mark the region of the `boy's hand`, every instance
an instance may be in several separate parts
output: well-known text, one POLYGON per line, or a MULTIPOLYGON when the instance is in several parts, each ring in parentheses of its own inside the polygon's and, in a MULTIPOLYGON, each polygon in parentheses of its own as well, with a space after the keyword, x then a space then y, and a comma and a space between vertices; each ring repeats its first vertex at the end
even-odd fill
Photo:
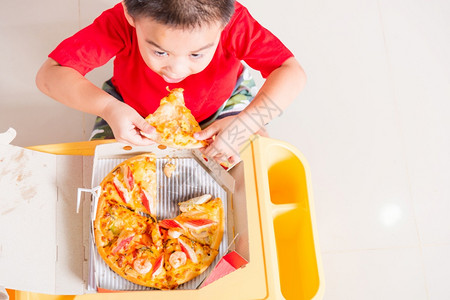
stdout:
POLYGON ((140 134, 141 131, 157 138, 157 134, 155 128, 148 124, 143 117, 138 114, 135 110, 128 105, 119 101, 116 100, 112 101, 105 107, 103 117, 110 126, 117 141, 133 145, 140 146, 150 145, 155 142, 151 139, 145 137, 140 134))
POLYGON ((223 162, 236 163, 240 161, 239 150, 240 142, 249 138, 252 133, 240 122, 236 122, 239 116, 231 116, 216 121, 205 129, 199 132, 194 134, 194 138, 201 140, 206 140, 210 142, 206 148, 201 149, 204 154, 214 159, 219 163, 223 162))

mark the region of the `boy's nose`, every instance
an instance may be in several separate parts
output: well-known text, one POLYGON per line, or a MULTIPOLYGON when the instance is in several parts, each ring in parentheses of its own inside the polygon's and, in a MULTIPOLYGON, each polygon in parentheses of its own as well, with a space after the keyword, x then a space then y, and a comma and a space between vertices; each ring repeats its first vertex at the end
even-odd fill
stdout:
POLYGON ((169 72, 168 76, 175 78, 177 78, 184 77, 188 75, 189 69, 187 65, 184 61, 180 60, 173 60, 167 67, 168 72, 169 72))

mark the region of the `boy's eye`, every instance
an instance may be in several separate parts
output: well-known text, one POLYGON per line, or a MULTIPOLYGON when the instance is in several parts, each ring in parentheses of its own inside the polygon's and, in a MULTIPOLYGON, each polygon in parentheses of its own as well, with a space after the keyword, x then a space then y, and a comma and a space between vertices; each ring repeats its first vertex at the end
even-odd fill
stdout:
POLYGON ((198 58, 196 59, 203 57, 203 55, 201 54, 191 54, 190 56, 193 58, 198 58))
POLYGON ((162 57, 167 56, 167 52, 161 51, 154 51, 154 53, 157 57, 158 56, 162 57))

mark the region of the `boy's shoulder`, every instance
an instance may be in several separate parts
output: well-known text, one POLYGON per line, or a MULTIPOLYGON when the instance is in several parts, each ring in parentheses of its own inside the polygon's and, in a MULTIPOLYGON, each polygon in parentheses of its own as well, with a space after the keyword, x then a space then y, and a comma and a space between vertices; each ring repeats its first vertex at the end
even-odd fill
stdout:
POLYGON ((235 11, 233 16, 239 15, 240 14, 245 11, 247 11, 247 8, 243 5, 237 1, 235 1, 235 11))
POLYGON ((239 9, 245 8, 244 7, 240 2, 236 1, 235 2, 235 9, 236 11, 239 9))
POLYGON ((235 9, 234 13, 231 18, 227 26, 229 28, 235 25, 235 23, 240 23, 245 19, 248 17, 248 11, 246 7, 237 1, 235 1, 235 9))
POLYGON ((123 25, 127 24, 123 6, 121 2, 120 2, 109 8, 103 11, 94 21, 105 22, 111 21, 115 23, 117 22, 123 24, 121 23, 125 23, 123 25))
POLYGON ((133 29, 127 20, 125 15, 124 8, 121 2, 120 2, 110 8, 105 10, 94 20, 93 24, 98 24, 94 27, 98 30, 105 32, 109 34, 116 35, 118 34, 123 37, 125 33, 127 37, 133 29))
POLYGON ((124 9, 122 3, 120 2, 118 3, 112 7, 102 12, 101 16, 103 15, 116 17, 120 18, 125 17, 124 13, 124 9))
POLYGON ((119 2, 109 9, 105 10, 104 12, 110 11, 112 13, 122 14, 124 13, 124 9, 122 4, 123 3, 119 2))

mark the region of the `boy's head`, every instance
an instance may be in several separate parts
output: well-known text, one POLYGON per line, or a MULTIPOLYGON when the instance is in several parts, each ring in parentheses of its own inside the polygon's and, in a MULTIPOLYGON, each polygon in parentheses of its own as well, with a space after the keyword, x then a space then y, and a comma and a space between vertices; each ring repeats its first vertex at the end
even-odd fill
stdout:
POLYGON ((219 22, 226 26, 234 12, 234 0, 123 0, 129 15, 136 19, 143 17, 152 19, 161 24, 180 29, 190 29, 219 22))
POLYGON ((124 0, 123 3, 126 17, 131 26, 136 28, 137 39, 141 55, 148 67, 161 76, 168 83, 180 82, 190 75, 198 73, 205 69, 212 59, 220 39, 221 32, 230 19, 234 12, 234 0, 124 0))

